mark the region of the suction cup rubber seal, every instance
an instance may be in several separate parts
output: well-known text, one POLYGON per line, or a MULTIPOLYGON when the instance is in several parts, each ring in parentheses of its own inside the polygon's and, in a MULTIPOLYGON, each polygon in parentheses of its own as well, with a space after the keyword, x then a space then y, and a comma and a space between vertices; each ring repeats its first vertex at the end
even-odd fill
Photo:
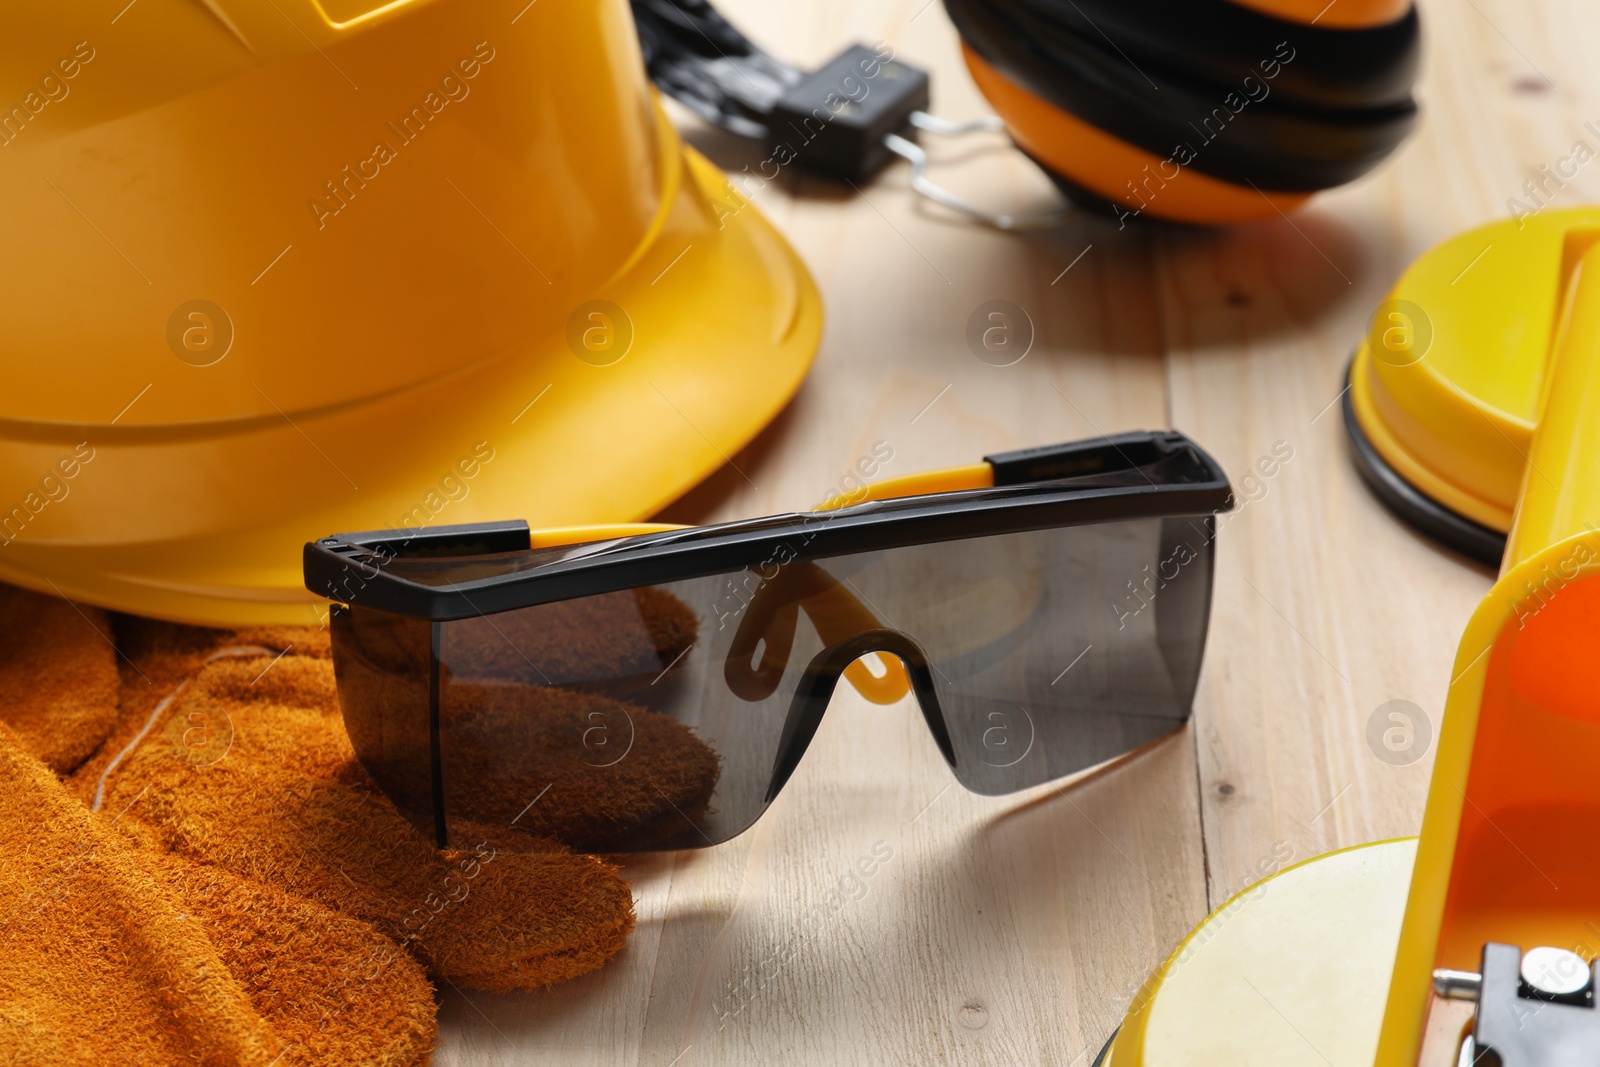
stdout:
POLYGON ((1506 535, 1463 516, 1427 496, 1406 480, 1382 458, 1360 426, 1349 389, 1353 360, 1346 373, 1347 384, 1341 403, 1344 425, 1350 442, 1353 461, 1362 478, 1383 503, 1401 519, 1427 536, 1477 561, 1498 568, 1505 551, 1506 535))

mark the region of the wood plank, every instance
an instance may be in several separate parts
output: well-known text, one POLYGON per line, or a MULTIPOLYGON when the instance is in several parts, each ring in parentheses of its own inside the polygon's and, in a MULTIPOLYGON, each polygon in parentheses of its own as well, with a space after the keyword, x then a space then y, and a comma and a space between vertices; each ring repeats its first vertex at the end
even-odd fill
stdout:
MULTIPOLYGON (((1170 423, 1192 434, 1223 460, 1245 502, 1222 531, 1212 633, 1193 730, 1088 783, 1008 798, 977 798, 952 782, 909 703, 879 708, 841 692, 795 779, 757 828, 719 849, 629 861, 641 923, 627 949, 600 973, 536 995, 494 996, 445 989, 440 1064, 983 1063, 1088 1063, 1146 973, 1208 907, 1287 859, 1416 830, 1432 752, 1404 767, 1380 761, 1367 745, 1367 719, 1386 700, 1414 700, 1437 727, 1456 639, 1491 575, 1413 536, 1373 501, 1348 463, 1337 401, 1345 362, 1371 308, 1414 255, 1463 226, 1502 215, 1525 182, 1556 162, 1600 115, 1600 73, 1584 54, 1600 16, 1569 0, 1530 9, 1509 0, 1447 0, 1426 6, 1422 127, 1392 161, 1352 188, 1325 195, 1292 218, 1219 232, 1128 229, 1083 220, 1044 235, 1006 236, 971 225, 911 195, 901 166, 856 191, 785 173, 754 198, 804 255, 825 295, 829 325, 812 377, 774 425, 665 517, 695 523, 804 507, 827 495, 878 440, 894 449, 883 476, 974 460, 987 451, 1170 423), (969 316, 993 298, 1020 304, 1035 325, 1036 343, 1020 364, 997 368, 976 358, 964 340, 969 316), (1243 476, 1266 456, 1272 475, 1243 476)), ((725 0, 720 6, 751 35, 797 63, 818 64, 847 40, 884 41, 934 74, 934 111, 956 120, 989 113, 964 71, 941 5, 915 0, 778 4, 725 0)), ((938 182, 1002 210, 1026 211, 1055 203, 1049 184, 999 136, 927 140, 938 182)), ((763 154, 676 114, 689 140, 734 174, 763 154)), ((1590 163, 1555 193, 1560 203, 1600 194, 1600 165, 1590 163)))
MULTIPOLYGON (((1147 972, 1206 909, 1192 741, 1187 731, 1132 763, 1076 788, 981 799, 954 783, 910 702, 882 709, 840 692, 801 769, 765 818, 745 836, 711 851, 628 862, 641 922, 627 949, 600 973, 537 995, 493 996, 445 989, 439 1063, 707 1064, 714 1063, 1088 1063, 1147 972), (873 849, 892 854, 848 898, 838 884, 873 849)), ((1147 279, 1153 244, 1143 235, 1087 250, 1101 227, 1079 223, 1048 236, 1017 238, 975 226, 913 196, 899 167, 857 192, 787 173, 752 198, 798 247, 823 289, 829 325, 814 371, 793 404, 765 434, 664 517, 694 523, 808 507, 834 490, 857 460, 881 440, 894 450, 882 476, 971 462, 988 452, 1168 423, 1156 299, 1147 279), (1023 360, 1005 368, 980 361, 967 346, 967 319, 993 298, 1020 304, 1033 324, 1036 340, 1023 360)), ((964 72, 943 9, 890 3, 799 5, 726 4, 730 18, 800 62, 819 62, 849 38, 888 39, 901 55, 932 68, 938 113, 957 119, 988 113, 964 72)), ((1003 210, 1045 210, 1057 202, 1048 182, 998 134, 930 144, 940 181, 1003 210)), ((762 158, 751 146, 682 121, 689 140, 733 174, 762 158)))

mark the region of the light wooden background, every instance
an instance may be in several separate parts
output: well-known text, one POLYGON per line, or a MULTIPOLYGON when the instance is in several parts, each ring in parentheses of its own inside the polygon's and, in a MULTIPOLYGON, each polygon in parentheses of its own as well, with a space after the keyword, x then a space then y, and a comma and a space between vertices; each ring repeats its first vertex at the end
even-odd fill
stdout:
MULTIPOLYGON (((1420 130, 1377 172, 1287 218, 1221 232, 1130 230, 1082 219, 1047 235, 1018 238, 971 225, 913 196, 899 164, 858 193, 791 176, 756 199, 807 260, 825 296, 829 325, 814 371, 794 404, 761 438, 669 514, 676 521, 710 521, 810 506, 879 438, 895 449, 885 475, 977 460, 985 452, 1136 428, 1180 427, 1213 452, 1236 479, 1281 440, 1294 456, 1223 530, 1208 652, 1192 727, 1153 752, 1081 786, 980 799, 954 784, 912 706, 872 707, 842 689, 795 779, 755 830, 717 849, 629 863, 640 923, 627 949, 599 973, 537 995, 445 994, 439 1063, 456 1067, 508 1064, 1088 1064, 1151 967, 1214 905, 1279 861, 1417 830, 1432 756, 1398 767, 1377 760, 1365 742, 1367 719, 1386 700, 1413 700, 1437 727, 1456 640, 1492 575, 1420 540, 1378 507, 1349 465, 1337 403, 1344 365, 1371 309, 1410 259, 1459 228, 1505 215, 1507 200, 1600 118, 1599 13, 1576 0, 1423 0, 1425 59, 1420 130), (1000 369, 974 359, 963 339, 969 313, 995 297, 1024 306, 1039 336, 1023 362, 1000 369), (830 908, 830 890, 872 848, 893 850, 856 898, 830 908), (825 914, 812 936, 791 947, 812 908, 825 914)), ((719 1, 738 26, 791 61, 815 65, 850 40, 888 40, 902 58, 932 70, 935 112, 956 120, 988 113, 960 63, 954 33, 939 3, 925 0, 719 1)), ((999 136, 927 140, 944 183, 1007 209, 1050 206, 1050 186, 999 136)), ((732 170, 760 157, 674 111, 689 139, 732 170)), ((1600 194, 1600 162, 1558 193, 1562 203, 1600 194)))

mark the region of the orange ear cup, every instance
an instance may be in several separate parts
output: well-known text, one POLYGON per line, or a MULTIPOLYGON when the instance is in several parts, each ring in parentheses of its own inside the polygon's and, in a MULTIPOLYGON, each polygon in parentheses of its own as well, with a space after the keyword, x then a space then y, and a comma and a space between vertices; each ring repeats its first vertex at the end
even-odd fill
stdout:
POLYGON ((1198 224, 1229 224, 1273 217, 1298 206, 1317 191, 1353 181, 1384 159, 1405 138, 1416 118, 1411 89, 1419 54, 1419 22, 1410 0, 1080 0, 944 0, 961 37, 968 70, 1019 146, 1046 169, 1070 199, 1125 223, 1139 217, 1198 224))
POLYGON ((1055 175, 1071 175, 1071 181, 1121 209, 1118 218, 1146 214, 1179 222, 1207 224, 1250 222, 1298 207, 1313 194, 1265 192, 1229 184, 1135 147, 1057 107, 1002 74, 964 43, 963 56, 980 90, 1006 122, 1009 133, 1018 146, 1055 175))
POLYGON ((1410 5, 1409 0, 1309 0, 1232 0, 1239 5, 1282 20, 1330 29, 1346 29, 1372 27, 1390 23, 1404 16, 1410 5))

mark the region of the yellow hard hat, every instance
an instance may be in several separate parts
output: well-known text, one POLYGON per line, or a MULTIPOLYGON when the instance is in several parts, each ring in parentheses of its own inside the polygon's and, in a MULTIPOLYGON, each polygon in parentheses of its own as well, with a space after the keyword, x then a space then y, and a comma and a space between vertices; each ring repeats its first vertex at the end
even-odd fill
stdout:
POLYGON ((649 515, 725 461, 776 413, 802 381, 821 335, 820 299, 798 257, 712 165, 682 145, 648 89, 626 0, 538 3, 521 0, 137 0, 127 5, 25 5, 0 16, 0 196, 7 205, 0 276, 10 312, 0 320, 0 579, 118 609, 209 625, 315 621, 321 609, 300 581, 301 545, 333 531, 525 518, 541 526, 626 521, 649 515))

